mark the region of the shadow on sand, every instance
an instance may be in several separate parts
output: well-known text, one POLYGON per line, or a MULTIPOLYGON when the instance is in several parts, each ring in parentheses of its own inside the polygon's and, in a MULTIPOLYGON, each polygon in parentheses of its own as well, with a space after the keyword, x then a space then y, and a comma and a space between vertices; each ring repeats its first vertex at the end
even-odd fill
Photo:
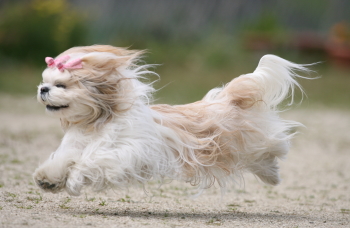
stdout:
MULTIPOLYGON (((212 219, 216 219, 218 221, 231 221, 229 220, 247 221, 254 222, 269 221, 272 223, 284 221, 285 222, 291 221, 292 222, 304 222, 311 223, 321 219, 318 217, 314 217, 299 213, 283 213, 276 211, 277 212, 256 213, 252 213, 236 211, 229 211, 201 213, 177 212, 160 211, 122 210, 115 209, 115 211, 99 210, 100 211, 83 210, 85 211, 78 210, 74 210, 74 212, 70 212, 66 211, 66 213, 72 213, 78 215, 76 216, 82 215, 97 216, 112 217, 116 218, 121 217, 142 218, 149 219, 157 219, 186 220, 186 219, 207 221, 212 219)), ((327 221, 317 221, 322 223, 333 221, 328 218, 327 221)))

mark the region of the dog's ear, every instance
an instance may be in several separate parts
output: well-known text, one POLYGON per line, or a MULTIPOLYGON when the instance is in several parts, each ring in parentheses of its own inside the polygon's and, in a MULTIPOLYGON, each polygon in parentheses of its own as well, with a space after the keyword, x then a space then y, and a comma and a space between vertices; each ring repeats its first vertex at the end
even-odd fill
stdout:
POLYGON ((91 68, 95 70, 104 70, 115 69, 121 67, 126 67, 133 66, 144 52, 145 51, 133 50, 129 50, 125 48, 114 47, 109 45, 92 45, 94 46, 78 47, 74 47, 61 54, 80 53, 84 54, 81 59, 85 68, 91 68))
POLYGON ((96 72, 97 71, 103 72, 107 71, 114 70, 121 67, 127 67, 131 65, 133 61, 132 61, 136 56, 135 57, 132 55, 118 56, 112 53, 106 52, 91 52, 91 53, 84 55, 82 59, 83 64, 85 69, 89 69, 96 72))
POLYGON ((72 48, 67 51, 81 52, 88 53, 95 52, 99 52, 112 53, 116 55, 117 56, 124 56, 131 55, 140 51, 135 50, 129 50, 125 48, 111 46, 109 45, 91 45, 93 46, 78 47, 72 48))
POLYGON ((81 57, 82 65, 81 69, 72 70, 71 73, 74 79, 76 79, 81 89, 85 89, 88 93, 87 94, 94 102, 90 104, 92 112, 86 120, 87 124, 95 128, 101 126, 112 119, 112 117, 119 113, 123 113, 131 108, 137 97, 134 91, 134 88, 132 80, 136 79, 135 75, 130 73, 137 65, 138 59, 143 52, 130 50, 103 45, 96 45, 98 46, 83 47, 77 51, 81 53, 88 52, 81 57))

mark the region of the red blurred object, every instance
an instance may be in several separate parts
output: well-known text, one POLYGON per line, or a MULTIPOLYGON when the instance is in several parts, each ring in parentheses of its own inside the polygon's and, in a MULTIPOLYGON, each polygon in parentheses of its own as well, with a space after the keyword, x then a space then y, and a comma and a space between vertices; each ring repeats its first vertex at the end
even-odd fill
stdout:
POLYGON ((305 31, 307 32, 304 32, 297 34, 294 38, 293 46, 299 50, 305 52, 325 52, 325 38, 322 36, 314 32, 309 31, 305 31))
POLYGON ((336 24, 332 27, 331 34, 329 40, 329 42, 325 45, 326 49, 327 52, 333 63, 337 65, 342 66, 350 67, 350 28, 348 23, 344 22, 341 22, 336 24))
POLYGON ((326 49, 329 56, 334 64, 342 66, 350 67, 350 47, 346 46, 330 44, 329 46, 328 44, 326 49))

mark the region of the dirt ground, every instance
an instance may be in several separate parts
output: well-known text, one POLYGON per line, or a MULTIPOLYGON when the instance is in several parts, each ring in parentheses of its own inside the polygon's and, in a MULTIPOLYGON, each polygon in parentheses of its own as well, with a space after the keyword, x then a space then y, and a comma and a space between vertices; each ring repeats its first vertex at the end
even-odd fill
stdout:
POLYGON ((191 197, 197 190, 186 183, 173 182, 160 186, 156 183, 151 183, 146 187, 147 193, 140 187, 132 187, 127 191, 115 190, 104 193, 94 193, 88 190, 79 197, 71 197, 66 193, 54 194, 41 192, 34 184, 31 176, 38 164, 46 159, 50 153, 56 149, 63 134, 57 119, 46 116, 43 107, 38 104, 34 98, 18 98, 2 95, 0 99, 0 227, 211 227, 215 226, 226 227, 350 227, 350 111, 340 110, 329 110, 325 108, 311 109, 293 109, 284 113, 283 117, 301 122, 307 127, 297 129, 301 132, 294 140, 288 158, 280 163, 283 182, 277 187, 264 185, 251 175, 246 173, 244 180, 228 188, 226 194, 222 196, 218 187, 211 188, 196 198, 191 197))

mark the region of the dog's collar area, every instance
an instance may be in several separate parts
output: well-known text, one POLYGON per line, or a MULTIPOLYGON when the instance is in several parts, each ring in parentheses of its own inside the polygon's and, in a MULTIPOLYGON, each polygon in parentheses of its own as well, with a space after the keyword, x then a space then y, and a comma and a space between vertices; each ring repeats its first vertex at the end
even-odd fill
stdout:
POLYGON ((68 105, 58 106, 46 105, 46 108, 50 111, 57 111, 63 108, 68 108, 69 106, 68 105))

